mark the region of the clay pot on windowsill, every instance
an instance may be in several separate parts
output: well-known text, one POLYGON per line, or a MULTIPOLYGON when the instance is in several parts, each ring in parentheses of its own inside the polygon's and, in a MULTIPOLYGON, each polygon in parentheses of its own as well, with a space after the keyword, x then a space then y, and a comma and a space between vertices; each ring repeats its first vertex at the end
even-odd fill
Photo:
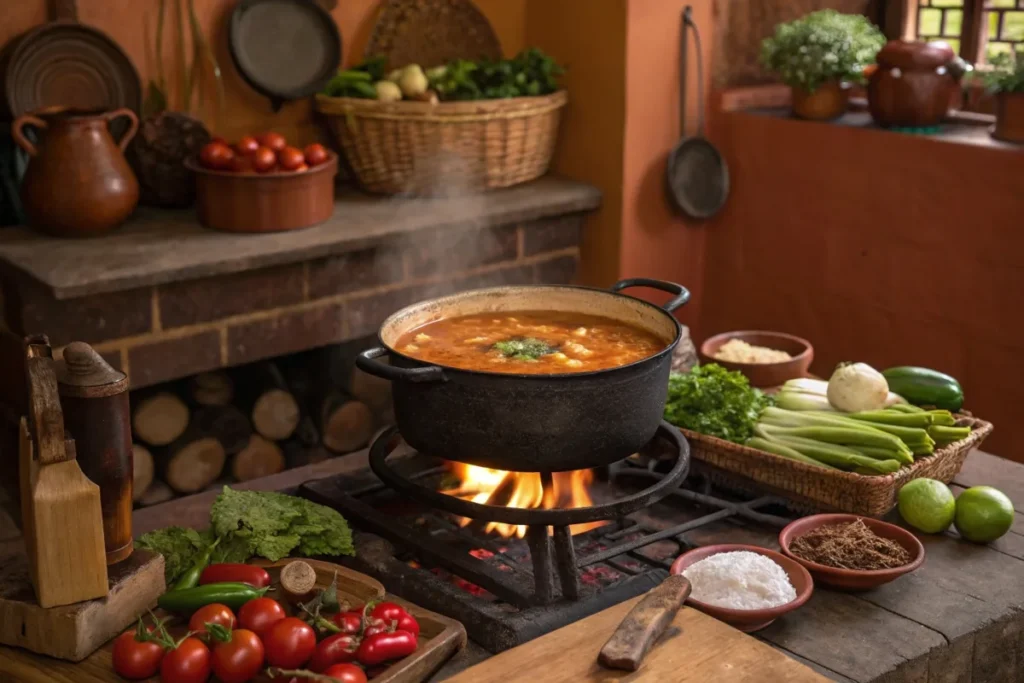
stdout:
POLYGON ((1003 141, 1020 144, 1024 144, 1024 93, 1018 92, 1014 93, 999 93, 996 98, 996 123, 991 135, 997 139, 1003 141))
POLYGON ((869 109, 875 122, 882 127, 926 127, 938 125, 945 116, 963 75, 970 67, 944 42, 929 43, 895 40, 886 44, 876 57, 878 67, 870 76, 868 86, 869 109))
POLYGON ((799 87, 792 87, 792 101, 791 106, 794 115, 800 118, 809 120, 826 121, 837 118, 846 112, 849 98, 849 89, 836 80, 821 85, 811 93, 799 87))

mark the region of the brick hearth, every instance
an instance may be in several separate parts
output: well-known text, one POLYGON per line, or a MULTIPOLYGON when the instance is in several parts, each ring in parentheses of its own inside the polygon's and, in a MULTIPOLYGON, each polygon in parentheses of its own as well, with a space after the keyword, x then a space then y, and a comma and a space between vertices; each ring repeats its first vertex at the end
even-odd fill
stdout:
POLYGON ((582 219, 599 204, 599 193, 589 186, 556 179, 548 179, 475 199, 402 200, 344 196, 338 200, 334 217, 327 223, 304 231, 266 235, 229 235, 198 229, 191 213, 145 212, 112 236, 93 240, 52 240, 19 228, 0 232, 5 324, 18 334, 46 333, 56 347, 78 339, 93 344, 113 365, 129 373, 134 389, 214 369, 291 353, 372 334, 387 315, 409 303, 455 291, 502 284, 567 283, 575 272, 582 219), (387 226, 380 223, 390 214, 394 219, 387 226))

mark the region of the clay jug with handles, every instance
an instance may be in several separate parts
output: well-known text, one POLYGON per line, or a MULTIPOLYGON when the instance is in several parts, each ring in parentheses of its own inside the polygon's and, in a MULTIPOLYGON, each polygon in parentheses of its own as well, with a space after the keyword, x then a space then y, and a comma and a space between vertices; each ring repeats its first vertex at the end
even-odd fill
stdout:
POLYGON ((124 151, 139 127, 135 112, 125 108, 109 112, 82 111, 60 107, 48 109, 21 116, 12 125, 13 139, 31 156, 21 187, 22 202, 30 226, 48 234, 61 237, 89 237, 104 234, 120 225, 134 211, 139 195, 138 182, 125 157, 124 151), (121 117, 128 118, 129 128, 119 142, 115 141, 108 127, 111 121, 121 117), (41 140, 36 146, 24 135, 26 125, 38 129, 41 140))

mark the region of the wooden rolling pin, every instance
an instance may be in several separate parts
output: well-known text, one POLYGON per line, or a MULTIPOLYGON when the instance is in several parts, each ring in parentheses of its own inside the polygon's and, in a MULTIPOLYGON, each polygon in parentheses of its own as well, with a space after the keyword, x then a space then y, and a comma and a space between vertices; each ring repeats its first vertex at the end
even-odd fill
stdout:
POLYGON ((688 580, 680 575, 673 575, 648 593, 627 615, 600 651, 598 658, 599 663, 608 668, 630 671, 636 671, 649 651, 661 636, 691 592, 691 586, 688 580))

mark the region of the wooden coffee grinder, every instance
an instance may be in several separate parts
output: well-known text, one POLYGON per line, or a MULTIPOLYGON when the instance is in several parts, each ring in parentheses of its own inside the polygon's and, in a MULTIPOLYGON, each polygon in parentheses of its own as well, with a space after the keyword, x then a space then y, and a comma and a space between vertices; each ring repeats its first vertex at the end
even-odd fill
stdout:
POLYGON ((74 440, 65 437, 64 424, 51 349, 45 336, 35 336, 25 340, 25 360, 29 407, 28 416, 20 420, 20 474, 23 532, 29 563, 31 580, 39 605, 48 608, 106 596, 109 591, 99 487, 85 476, 76 460, 74 440))

